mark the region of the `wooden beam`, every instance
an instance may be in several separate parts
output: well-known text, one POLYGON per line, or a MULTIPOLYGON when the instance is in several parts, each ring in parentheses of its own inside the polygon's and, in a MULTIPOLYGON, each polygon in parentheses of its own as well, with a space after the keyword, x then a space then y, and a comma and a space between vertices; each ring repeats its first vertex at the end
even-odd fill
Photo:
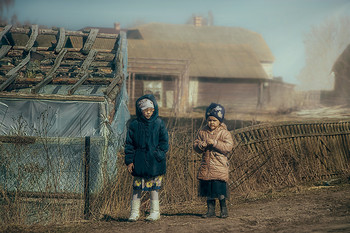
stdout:
POLYGON ((133 73, 132 80, 132 101, 135 101, 135 81, 136 73, 133 73))
POLYGON ((62 49, 61 51, 56 58, 56 59, 53 66, 50 71, 49 71, 47 76, 37 85, 31 89, 31 93, 36 94, 34 93, 38 93, 38 92, 41 88, 47 84, 52 81, 54 73, 60 65, 63 58, 67 51, 66 49, 62 49))
POLYGON ((157 66, 128 66, 128 70, 143 71, 143 70, 148 71, 154 71, 159 72, 163 71, 168 72, 182 73, 184 69, 185 68, 175 67, 157 66))
POLYGON ((101 96, 89 96, 77 95, 73 95, 67 96, 69 95, 45 94, 36 94, 24 93, 4 92, 0 92, 0 98, 10 99, 36 99, 49 100, 78 101, 84 101, 99 102, 103 102, 105 101, 105 97, 101 96))
POLYGON ((85 40, 84 46, 81 51, 84 54, 88 54, 92 47, 97 36, 99 30, 97 29, 91 29, 91 30, 86 41, 85 40))
MULTIPOLYGON (((56 30, 50 29, 39 29, 39 34, 44 35, 57 35, 58 33, 57 28, 56 30)), ((67 31, 66 29, 65 34, 67 36, 86 36, 89 34, 81 31, 67 31)), ((114 39, 116 39, 117 38, 119 34, 112 34, 102 33, 98 33, 97 38, 114 39)), ((30 29, 22 28, 18 28, 12 27, 11 29, 11 33, 13 33, 28 34, 30 31, 30 29)))
POLYGON ((74 93, 84 82, 90 75, 88 73, 88 69, 94 59, 95 59, 97 52, 96 50, 92 49, 89 53, 87 57, 84 61, 81 67, 81 71, 79 73, 79 77, 82 73, 83 75, 80 79, 73 87, 68 90, 68 94, 70 95, 74 94, 74 93))
POLYGON ((1 59, 5 56, 6 56, 8 52, 12 47, 11 45, 2 45, 0 49, 0 59, 1 59))
POLYGON ((29 39, 26 45, 24 50, 27 52, 30 51, 33 46, 38 35, 38 25, 32 25, 31 30, 31 34, 29 39))
POLYGON ((115 99, 111 96, 113 92, 113 90, 114 88, 122 82, 122 75, 117 75, 110 84, 107 88, 105 92, 105 95, 109 97, 111 99, 115 99))
MULTIPOLYGON (((115 52, 113 50, 109 49, 100 49, 96 48, 94 49, 98 51, 98 52, 109 53, 115 52)), ((36 50, 39 51, 50 51, 51 47, 36 47, 36 50)), ((79 48, 66 48, 68 52, 81 52, 81 49, 79 48)), ((24 50, 25 46, 13 46, 13 49, 16 50, 24 50)))
POLYGON ((85 82, 90 75, 87 73, 81 78, 80 78, 78 82, 71 87, 68 91, 68 95, 70 95, 74 94, 74 93, 78 88, 80 86, 85 82))
POLYGON ((64 45, 65 39, 65 30, 62 26, 60 29, 59 27, 59 33, 58 40, 55 50, 56 53, 59 53, 62 49, 64 45))
POLYGON ((6 75, 7 76, 11 76, 16 73, 30 61, 30 57, 31 53, 29 52, 25 59, 24 59, 15 67, 9 71, 6 75))
POLYGON ((128 57, 128 60, 137 61, 145 60, 146 61, 155 61, 162 62, 166 61, 167 63, 168 61, 175 62, 186 63, 190 60, 186 59, 180 59, 164 58, 157 58, 141 57, 128 57))
POLYGON ((81 67, 81 71, 78 73, 84 73, 84 75, 87 71, 93 60, 95 59, 97 52, 96 50, 92 49, 89 53, 87 57, 84 61, 81 67))
POLYGON ((0 32, 0 42, 4 36, 6 36, 7 33, 11 30, 12 26, 13 25, 8 25, 3 29, 4 30, 0 32))
POLYGON ((16 73, 7 78, 5 82, 3 82, 0 86, 0 91, 4 91, 10 84, 14 82, 18 74, 16 73))
POLYGON ((181 73, 181 71, 175 72, 160 70, 148 70, 132 69, 128 69, 128 72, 130 72, 138 74, 154 74, 163 75, 161 74, 168 75, 180 75, 181 73))
MULTIPOLYGON (((96 77, 91 77, 92 75, 91 74, 93 73, 89 73, 89 75, 85 82, 90 85, 103 85, 107 86, 112 82, 114 78, 110 78, 100 77, 102 78, 96 77)), ((17 76, 15 85, 22 86, 32 86, 39 83, 43 80, 43 77, 28 78, 22 77, 17 76)), ((52 84, 61 85, 72 85, 76 84, 79 80, 77 78, 61 77, 56 77, 56 78, 52 80, 52 84)), ((0 83, 6 82, 7 78, 3 77, 0 77, 0 83)))

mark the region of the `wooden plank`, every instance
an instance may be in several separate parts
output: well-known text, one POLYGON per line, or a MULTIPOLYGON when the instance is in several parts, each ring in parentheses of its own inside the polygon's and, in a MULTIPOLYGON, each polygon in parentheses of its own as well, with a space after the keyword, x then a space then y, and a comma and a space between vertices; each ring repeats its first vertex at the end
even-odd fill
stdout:
POLYGON ((80 86, 85 82, 90 75, 87 72, 83 77, 79 79, 79 80, 73 87, 68 90, 68 95, 70 95, 74 94, 74 93, 78 88, 80 86))
POLYGON ((88 73, 88 69, 92 62, 95 58, 97 53, 97 51, 93 49, 94 50, 90 50, 90 51, 87 58, 84 61, 81 67, 81 71, 79 73, 79 77, 82 73, 83 75, 80 79, 73 87, 68 90, 68 94, 70 95, 74 94, 74 93, 78 88, 78 87, 82 85, 87 78, 91 76, 88 73))
POLYGON ((36 139, 36 137, 32 136, 8 136, 0 135, 0 142, 3 143, 7 143, 24 144, 31 144, 35 143, 36 139))
POLYGON ((91 29, 91 30, 85 43, 84 46, 81 51, 84 54, 88 54, 90 51, 92 47, 97 36, 99 30, 97 29, 91 29))
POLYGON ((48 100, 77 101, 82 101, 99 102, 103 102, 105 101, 105 97, 101 96, 90 96, 76 95, 72 95, 68 96, 68 95, 39 94, 22 93, 4 92, 0 92, 0 98, 10 99, 25 99, 48 100))
POLYGON ((3 82, 0 86, 0 91, 4 91, 11 83, 13 83, 18 75, 16 72, 15 74, 14 74, 7 78, 5 82, 3 82))
POLYGON ((84 61, 81 67, 81 72, 79 73, 84 73, 84 75, 87 71, 92 62, 95 58, 97 53, 97 51, 93 49, 92 51, 91 49, 87 57, 84 61))
MULTIPOLYGON (((89 34, 81 31, 67 31, 66 29, 65 34, 67 36, 86 36, 89 34)), ((56 30, 48 29, 39 29, 39 33, 43 35, 57 35, 58 32, 56 28, 56 30)), ((102 33, 98 33, 97 38, 114 39, 118 38, 118 34, 112 34, 102 33)), ((19 33, 26 34, 30 33, 30 29, 24 28, 18 28, 12 27, 11 32, 12 33, 19 33)))
MULTIPOLYGON (((50 51, 51 47, 36 47, 37 51, 50 51)), ((95 48, 96 50, 100 52, 109 53, 113 52, 113 50, 107 49, 101 49, 95 48)), ((65 48, 70 52, 81 52, 81 49, 79 48, 65 48)), ((25 46, 13 46, 13 49, 20 50, 24 50, 25 46)))
POLYGON ((113 80, 109 86, 107 88, 105 92, 105 95, 109 97, 111 99, 115 99, 112 97, 112 93, 114 92, 112 92, 114 88, 122 82, 122 75, 117 75, 113 80))
POLYGON ((8 25, 3 29, 4 30, 0 32, 0 42, 4 36, 5 37, 7 33, 11 30, 12 26, 13 25, 8 25))
POLYGON ((61 27, 60 29, 59 27, 59 35, 57 45, 55 49, 55 52, 58 53, 61 51, 64 45, 65 39, 65 29, 61 27))
POLYGON ((31 30, 31 34, 29 39, 24 49, 24 50, 28 52, 29 51, 30 51, 33 46, 38 35, 38 25, 32 25, 31 30))
POLYGON ((1 59, 5 56, 6 56, 8 52, 12 47, 11 45, 2 45, 0 49, 0 59, 1 59))
POLYGON ((178 71, 174 72, 176 71, 171 72, 171 71, 155 70, 144 70, 134 69, 136 70, 132 69, 128 69, 128 72, 139 74, 156 74, 163 75, 161 74, 166 75, 164 74, 169 75, 176 75, 176 76, 181 74, 182 73, 178 71))
POLYGON ((60 53, 58 55, 55 61, 53 66, 49 72, 48 73, 47 77, 46 77, 37 85, 31 89, 31 93, 36 94, 34 93, 38 93, 38 92, 41 88, 47 84, 52 81, 54 73, 60 65, 62 60, 64 56, 67 52, 67 50, 66 49, 62 49, 60 53))
POLYGON ((31 53, 29 52, 25 59, 24 59, 19 63, 21 64, 19 64, 8 72, 6 75, 7 76, 11 76, 16 73, 30 61, 30 57, 31 53))

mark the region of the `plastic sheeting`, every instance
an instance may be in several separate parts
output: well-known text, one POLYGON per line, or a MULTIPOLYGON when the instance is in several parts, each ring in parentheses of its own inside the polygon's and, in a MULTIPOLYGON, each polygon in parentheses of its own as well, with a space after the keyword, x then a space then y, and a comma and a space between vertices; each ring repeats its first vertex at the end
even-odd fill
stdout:
POLYGON ((0 99, 0 135, 13 135, 34 136, 38 138, 34 144, 0 143, 0 189, 8 191, 63 193, 82 193, 84 185, 84 170, 85 136, 91 136, 90 155, 90 192, 95 193, 101 190, 103 185, 115 179, 117 172, 117 153, 123 146, 125 139, 127 122, 130 117, 127 105, 127 95, 124 83, 116 101, 114 118, 111 124, 107 120, 106 113, 109 107, 107 102, 58 101, 47 100, 5 99, 0 99))
POLYGON ((100 135, 100 118, 99 113, 104 104, 102 103, 89 103, 78 101, 66 102, 39 100, 15 100, 9 99, 7 100, 0 100, 1 135, 17 135, 59 137, 73 137, 96 136, 100 135))

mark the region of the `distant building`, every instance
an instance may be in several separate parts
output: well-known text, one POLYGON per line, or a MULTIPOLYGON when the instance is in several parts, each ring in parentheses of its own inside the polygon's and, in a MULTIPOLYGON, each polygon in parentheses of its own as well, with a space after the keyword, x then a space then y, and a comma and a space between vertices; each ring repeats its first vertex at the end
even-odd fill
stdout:
POLYGON ((173 109, 178 112, 182 112, 206 106, 212 102, 218 102, 224 104, 229 109, 254 109, 273 105, 276 107, 282 104, 289 94, 293 91, 294 85, 286 84, 282 81, 273 79, 273 66, 274 58, 268 46, 260 34, 241 28, 209 26, 201 26, 196 19, 197 25, 178 25, 154 23, 138 26, 127 31, 128 45, 128 66, 129 78, 127 83, 128 92, 132 103, 138 97, 146 93, 152 93, 156 95, 161 107, 173 109))
POLYGON ((331 97, 335 103, 340 104, 345 104, 350 105, 350 91, 349 93, 350 87, 350 43, 338 58, 334 64, 332 70, 334 74, 334 80, 335 78, 334 86, 334 90, 332 94, 331 93, 331 97))

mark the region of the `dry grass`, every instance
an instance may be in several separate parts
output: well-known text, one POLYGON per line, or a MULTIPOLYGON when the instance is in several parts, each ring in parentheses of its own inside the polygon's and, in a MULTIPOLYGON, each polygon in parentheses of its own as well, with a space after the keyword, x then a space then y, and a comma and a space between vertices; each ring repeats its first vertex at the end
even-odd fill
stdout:
MULTIPOLYGON (((303 184, 313 183, 330 180, 335 177, 347 179, 350 175, 350 166, 349 147, 350 135, 348 131, 338 136, 324 136, 304 137, 307 133, 299 137, 285 138, 285 134, 275 130, 270 124, 262 127, 264 134, 256 135, 256 141, 239 140, 239 132, 233 130, 236 146, 230 156, 230 180, 229 184, 231 196, 231 201, 256 197, 263 194, 286 188, 296 187, 303 184)), ((170 139, 170 148, 167 159, 167 171, 164 184, 160 194, 162 209, 169 211, 181 211, 180 206, 204 205, 204 201, 197 196, 198 182, 196 178, 201 156, 193 151, 192 146, 198 127, 198 122, 182 126, 179 121, 170 127, 169 133, 170 139)), ((119 169, 116 183, 110 186, 110 192, 105 192, 106 196, 104 208, 97 212, 95 216, 107 215, 116 218, 127 219, 130 209, 130 202, 132 190, 132 178, 123 163, 123 154, 119 154, 119 169)), ((143 204, 141 208, 143 213, 147 212, 149 207, 149 193, 144 193, 142 198, 143 204)))
MULTIPOLYGON (((307 137, 301 135, 297 137, 283 137, 280 131, 276 131, 273 126, 265 125, 257 135, 256 131, 246 131, 255 135, 253 140, 242 137, 242 132, 232 131, 236 142, 236 146, 230 156, 230 181, 229 185, 231 194, 230 202, 273 192, 280 189, 293 187, 310 182, 326 181, 334 177, 350 177, 349 148, 350 136, 345 127, 340 135, 307 137)), ((198 128, 198 122, 188 121, 189 123, 183 126, 181 122, 168 122, 170 149, 167 156, 167 172, 160 195, 161 206, 164 211, 179 212, 183 211, 183 206, 204 206, 204 201, 197 196, 197 172, 200 161, 200 155, 194 152, 192 147, 198 128)), ((91 219, 112 218, 124 220, 128 217, 132 192, 132 177, 127 171, 124 161, 124 153, 118 153, 118 172, 115 180, 107 182, 100 193, 91 197, 91 219)), ((26 224, 28 216, 32 212, 28 211, 28 206, 23 206, 24 201, 19 195, 10 200, 4 192, 1 199, 2 211, 2 221, 6 224, 11 223, 26 224), (11 213, 11 217, 4 218, 4 213, 11 213)), ((56 199, 49 205, 51 209, 56 208, 53 220, 57 222, 81 221, 83 204, 75 202, 75 213, 64 212, 70 207, 66 199, 56 199)), ((141 209, 143 214, 149 210, 149 193, 143 192, 141 209)), ((43 209, 48 201, 40 198, 43 209)), ((35 211, 40 211, 38 207, 35 211)))

